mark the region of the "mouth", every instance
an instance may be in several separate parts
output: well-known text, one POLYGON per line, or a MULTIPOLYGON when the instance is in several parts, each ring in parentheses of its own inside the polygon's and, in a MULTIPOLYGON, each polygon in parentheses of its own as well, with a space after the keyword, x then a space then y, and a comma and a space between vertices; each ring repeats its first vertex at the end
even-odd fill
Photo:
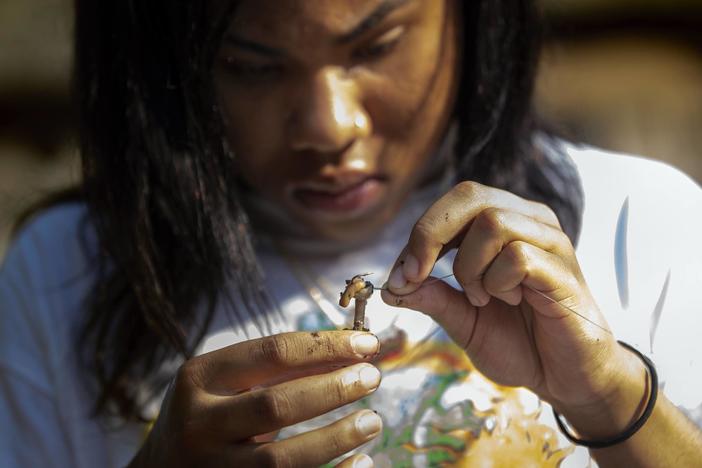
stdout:
POLYGON ((305 209, 321 214, 326 214, 336 217, 350 217, 362 215, 371 210, 381 199, 386 187, 386 180, 379 176, 369 176, 365 175, 341 182, 325 184, 311 183, 299 186, 292 189, 292 198, 305 209))

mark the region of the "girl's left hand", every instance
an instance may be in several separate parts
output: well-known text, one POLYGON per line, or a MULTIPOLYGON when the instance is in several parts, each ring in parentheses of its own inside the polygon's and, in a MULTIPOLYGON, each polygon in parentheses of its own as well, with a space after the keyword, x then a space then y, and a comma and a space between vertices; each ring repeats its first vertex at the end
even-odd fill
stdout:
POLYGON ((414 226, 407 245, 396 262, 382 297, 388 304, 417 310, 432 316, 468 354, 476 368, 496 383, 511 386, 525 386, 575 420, 579 412, 591 420, 600 412, 607 413, 615 405, 628 419, 634 414, 644 392, 643 368, 636 358, 618 345, 612 334, 569 311, 566 306, 604 328, 609 329, 591 294, 580 270, 572 244, 561 228, 555 214, 545 205, 529 201, 507 192, 472 182, 465 182, 458 185, 431 206, 414 226), (423 285, 438 258, 452 248, 458 248, 452 270, 463 291, 455 289, 440 280, 423 285), (535 291, 547 295, 552 301, 535 291))

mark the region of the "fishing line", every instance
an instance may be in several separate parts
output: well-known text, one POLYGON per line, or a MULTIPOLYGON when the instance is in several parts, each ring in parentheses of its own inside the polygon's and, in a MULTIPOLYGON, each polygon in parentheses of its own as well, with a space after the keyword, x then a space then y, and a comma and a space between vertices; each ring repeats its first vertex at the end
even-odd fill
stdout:
MULTIPOLYGON (((529 286, 524 285, 522 286, 546 299, 553 303, 558 305, 567 310, 591 324, 608 333, 611 335, 613 335, 612 331, 604 327, 578 312, 564 304, 552 298, 546 294, 533 288, 529 286)), ((444 276, 426 281, 420 286, 427 286, 443 280, 454 276, 454 274, 449 274, 444 276)), ((386 287, 382 288, 373 288, 379 290, 384 290, 388 291, 390 290, 386 287)))

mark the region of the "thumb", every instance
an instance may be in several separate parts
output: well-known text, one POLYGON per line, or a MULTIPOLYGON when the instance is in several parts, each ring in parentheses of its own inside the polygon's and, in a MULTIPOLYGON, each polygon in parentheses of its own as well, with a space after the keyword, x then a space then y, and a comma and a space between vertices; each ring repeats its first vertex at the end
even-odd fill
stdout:
POLYGON ((466 298, 462 291, 455 289, 445 282, 433 277, 429 277, 426 282, 413 292, 405 295, 398 295, 387 289, 382 290, 381 297, 385 303, 389 305, 418 311, 430 316, 445 329, 457 343, 464 344, 468 342, 472 334, 478 310, 466 298))

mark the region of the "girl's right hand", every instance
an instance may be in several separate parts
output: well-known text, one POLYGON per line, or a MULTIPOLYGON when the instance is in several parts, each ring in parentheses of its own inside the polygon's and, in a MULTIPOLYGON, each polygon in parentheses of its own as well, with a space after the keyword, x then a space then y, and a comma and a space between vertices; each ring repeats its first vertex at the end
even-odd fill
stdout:
MULTIPOLYGON (((380 372, 367 361, 375 356, 379 349, 378 338, 369 333, 353 331, 312 332, 286 333, 238 343, 191 359, 181 366, 163 402, 160 414, 151 432, 129 467, 164 466, 182 467, 191 466, 230 467, 238 466, 283 467, 313 466, 325 463, 367 442, 379 434, 382 428, 381 418, 371 410, 358 411, 327 426, 280 441, 267 441, 266 435, 296 423, 307 420, 359 399, 373 392, 380 384, 380 372)), ((354 461, 366 461, 360 466, 373 466, 366 455, 358 455, 341 462, 345 466, 352 466, 354 461)))

